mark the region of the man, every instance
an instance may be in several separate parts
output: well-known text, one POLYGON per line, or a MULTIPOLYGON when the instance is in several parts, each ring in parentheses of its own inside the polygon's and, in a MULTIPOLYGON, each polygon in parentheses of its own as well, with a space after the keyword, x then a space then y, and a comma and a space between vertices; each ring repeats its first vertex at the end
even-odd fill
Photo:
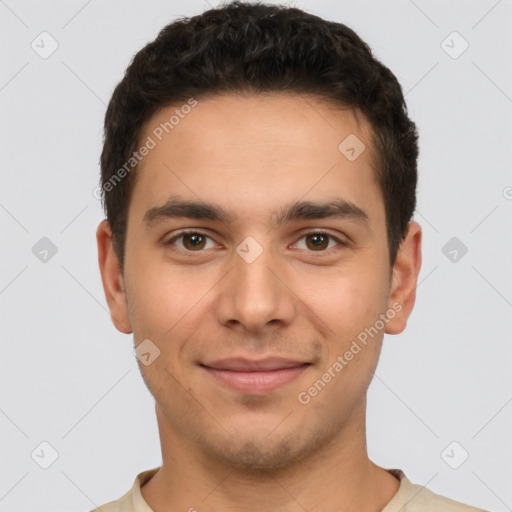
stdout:
POLYGON ((133 336, 142 377, 154 397, 162 451, 162 466, 139 473, 129 493, 97 510, 105 512, 243 511, 478 511, 412 483, 401 470, 381 468, 368 459, 366 447, 366 394, 377 364, 384 334, 401 333, 413 308, 421 258, 421 227, 411 219, 416 203, 417 130, 407 113, 401 89, 394 75, 373 57, 367 45, 346 25, 326 21, 293 7, 234 3, 173 22, 136 55, 113 94, 105 118, 105 141, 101 159, 103 202, 107 217, 96 229, 101 277, 112 319, 117 330, 133 336))

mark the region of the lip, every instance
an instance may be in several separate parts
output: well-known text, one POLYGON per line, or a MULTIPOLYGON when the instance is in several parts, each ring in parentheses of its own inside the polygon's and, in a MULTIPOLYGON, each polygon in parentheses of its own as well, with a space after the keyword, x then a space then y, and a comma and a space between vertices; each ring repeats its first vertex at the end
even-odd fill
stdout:
POLYGON ((310 363, 278 357, 274 357, 258 360, 253 360, 242 358, 231 358, 214 361, 207 364, 201 364, 201 367, 222 384, 231 389, 241 392, 253 394, 264 394, 275 390, 294 380, 310 366, 310 363))

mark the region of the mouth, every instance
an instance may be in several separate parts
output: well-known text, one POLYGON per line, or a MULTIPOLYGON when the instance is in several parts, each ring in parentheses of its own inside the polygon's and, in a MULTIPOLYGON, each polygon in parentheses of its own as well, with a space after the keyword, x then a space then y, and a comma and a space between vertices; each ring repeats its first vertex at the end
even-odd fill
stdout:
POLYGON ((233 358, 214 361, 207 364, 200 364, 200 366, 219 382, 230 389, 240 392, 252 394, 264 394, 278 389, 299 377, 312 363, 274 357, 261 360, 253 360, 242 358, 233 358))

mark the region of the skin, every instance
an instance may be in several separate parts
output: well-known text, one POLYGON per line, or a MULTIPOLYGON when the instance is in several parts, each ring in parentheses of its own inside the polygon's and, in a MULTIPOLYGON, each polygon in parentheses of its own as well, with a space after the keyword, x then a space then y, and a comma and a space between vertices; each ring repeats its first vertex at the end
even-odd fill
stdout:
MULTIPOLYGON (((106 219, 97 228, 98 255, 103 285, 113 323, 120 332, 133 334, 136 346, 148 337, 161 353, 149 366, 138 363, 145 382, 154 397, 162 450, 162 467, 140 491, 154 512, 188 510, 193 507, 200 511, 380 511, 396 494, 400 481, 368 458, 366 446, 366 394, 379 358, 384 333, 397 334, 404 330, 415 301, 415 290, 421 263, 421 226, 411 221, 393 268, 389 263, 383 198, 374 180, 370 125, 358 111, 336 109, 316 98, 282 93, 235 96, 229 94, 198 98, 198 105, 143 159, 129 205, 125 265, 121 272, 106 219), (271 392, 256 394, 236 391, 218 382, 199 363, 237 355, 258 359, 273 355, 311 363, 296 379, 271 392), (148 228, 142 220, 147 209, 164 204, 170 196, 216 203, 235 217, 228 223, 205 219, 169 218, 148 228), (327 202, 339 196, 366 211, 368 223, 352 218, 301 219, 276 225, 274 213, 295 201, 327 202), (300 403, 297 396, 311 387, 364 330, 396 304, 402 308, 307 404, 300 403), (367 147, 355 161, 349 161, 337 147, 350 134, 355 134, 367 147), (235 251, 241 242, 250 235, 262 247, 262 253, 250 264, 235 251), (208 236, 198 250, 185 236, 168 243, 183 228, 194 228, 208 236), (312 229, 330 235, 320 249, 312 243, 312 229)), ((144 140, 160 122, 168 120, 177 106, 159 110, 147 124, 139 140, 144 140)))

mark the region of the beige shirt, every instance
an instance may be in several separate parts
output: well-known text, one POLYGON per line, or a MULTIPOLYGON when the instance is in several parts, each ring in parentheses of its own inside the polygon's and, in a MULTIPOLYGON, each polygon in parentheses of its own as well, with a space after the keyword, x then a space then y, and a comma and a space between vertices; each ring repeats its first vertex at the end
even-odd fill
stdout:
MULTIPOLYGON (((381 512, 487 512, 482 509, 475 508, 462 503, 437 494, 422 486, 411 482, 400 469, 387 469, 400 480, 400 486, 396 494, 381 512)), ((140 488, 145 483, 157 472, 159 468, 155 468, 138 474, 131 489, 117 501, 110 502, 91 512, 153 512, 142 496, 140 488)))

